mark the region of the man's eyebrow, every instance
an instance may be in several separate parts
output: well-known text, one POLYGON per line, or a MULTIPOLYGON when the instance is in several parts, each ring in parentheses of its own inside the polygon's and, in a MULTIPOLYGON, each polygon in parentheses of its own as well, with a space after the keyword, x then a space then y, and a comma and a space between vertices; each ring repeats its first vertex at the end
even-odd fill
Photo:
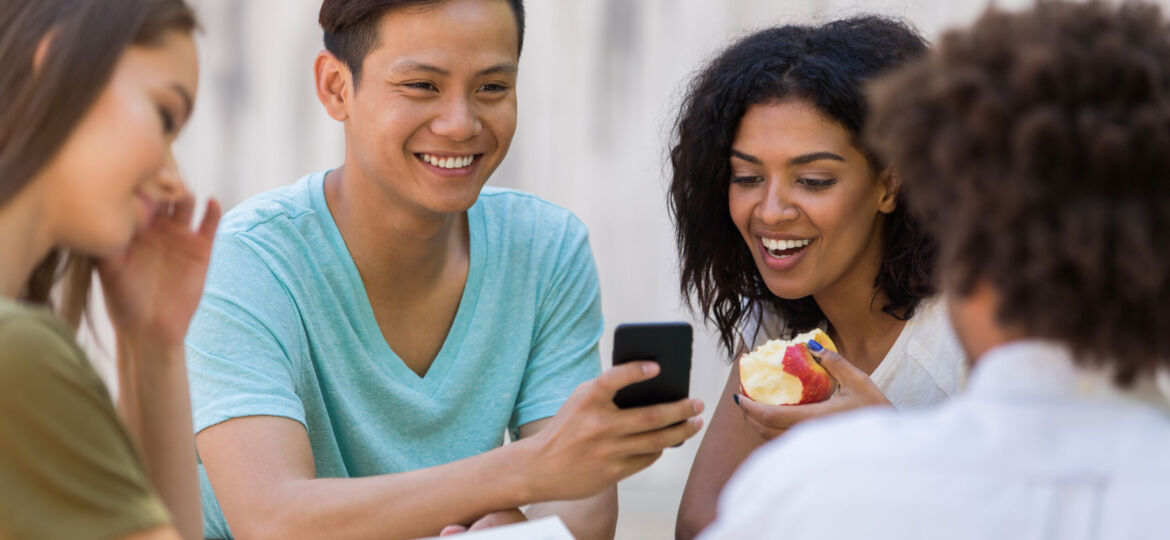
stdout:
POLYGON ((762 160, 760 158, 732 149, 731 154, 736 157, 745 161, 756 164, 762 164, 762 160))
MULTIPOLYGON (((446 77, 452 74, 447 70, 433 65, 415 61, 407 61, 397 64, 394 68, 395 71, 420 71, 432 73, 446 77)), ((506 62, 489 67, 479 71, 474 75, 477 77, 496 74, 508 74, 515 75, 518 71, 516 64, 510 62, 506 62)))
POLYGON ((508 62, 495 65, 482 70, 476 73, 476 77, 480 77, 484 76, 497 74, 514 75, 518 72, 518 68, 515 63, 508 62))
POLYGON ((421 71, 433 73, 443 76, 448 76, 451 74, 446 70, 436 66, 415 61, 405 61, 395 65, 393 69, 396 71, 421 71))

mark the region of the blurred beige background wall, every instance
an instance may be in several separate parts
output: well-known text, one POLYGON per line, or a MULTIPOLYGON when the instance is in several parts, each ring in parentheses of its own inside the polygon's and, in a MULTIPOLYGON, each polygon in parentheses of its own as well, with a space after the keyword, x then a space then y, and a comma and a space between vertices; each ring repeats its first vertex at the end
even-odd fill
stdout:
MULTIPOLYGON (((528 0, 528 25, 519 83, 520 120, 511 153, 490 181, 495 185, 523 189, 571 209, 588 225, 601 278, 607 335, 602 342, 602 354, 608 364, 612 327, 628 321, 689 320, 697 326, 691 394, 706 400, 708 420, 728 371, 727 357, 715 347, 713 334, 681 307, 671 226, 665 210, 665 156, 669 130, 684 84, 700 64, 737 36, 774 24, 819 22, 851 14, 878 13, 905 18, 933 40, 943 27, 972 21, 984 7, 983 0, 877 0, 865 3, 819 0, 528 0)), ((314 97, 311 63, 322 42, 316 21, 320 0, 192 0, 205 28, 200 36, 201 80, 195 116, 178 145, 178 160, 192 188, 203 198, 213 195, 230 207, 256 193, 292 182, 307 173, 339 165, 343 151, 342 127, 326 116, 314 97)), ((675 513, 698 439, 669 451, 655 465, 622 483, 618 539, 672 539, 675 513)), ((1025 6, 1025 0, 1002 0, 1001 7, 1025 6)))

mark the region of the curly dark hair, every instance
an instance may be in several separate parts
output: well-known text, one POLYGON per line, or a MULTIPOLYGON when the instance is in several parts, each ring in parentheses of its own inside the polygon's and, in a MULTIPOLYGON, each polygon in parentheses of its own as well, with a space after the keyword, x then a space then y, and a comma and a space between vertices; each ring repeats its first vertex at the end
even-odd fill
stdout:
MULTIPOLYGON (((668 203, 676 228, 676 240, 681 262, 681 292, 693 309, 692 294, 707 321, 715 325, 728 352, 732 353, 740 321, 757 307, 771 306, 783 317, 791 333, 807 330, 820 324, 825 317, 811 296, 795 300, 780 299, 769 291, 729 214, 730 150, 741 120, 749 106, 791 98, 806 100, 850 132, 876 172, 885 168, 876 155, 861 144, 867 109, 862 84, 875 75, 925 54, 927 45, 918 33, 903 22, 876 16, 864 16, 831 22, 821 26, 785 26, 762 30, 734 43, 703 68, 690 84, 676 123, 670 154, 672 172, 668 203)), ((883 258, 874 285, 890 299, 882 310, 898 318, 909 319, 920 300, 935 293, 933 274, 936 247, 916 215, 907 210, 899 193, 896 211, 886 216, 883 258)))
POLYGON ((874 86, 873 145, 899 167, 913 204, 925 212, 942 245, 940 259, 947 285, 960 295, 969 294, 977 283, 988 283, 1002 297, 997 316, 1001 324, 1069 345, 1082 364, 1114 367, 1123 386, 1160 365, 1170 365, 1170 63, 1170 27, 1157 6, 1135 2, 1116 7, 1100 2, 1081 4, 1041 1, 1032 10, 1015 15, 990 9, 971 29, 946 33, 935 53, 874 86))

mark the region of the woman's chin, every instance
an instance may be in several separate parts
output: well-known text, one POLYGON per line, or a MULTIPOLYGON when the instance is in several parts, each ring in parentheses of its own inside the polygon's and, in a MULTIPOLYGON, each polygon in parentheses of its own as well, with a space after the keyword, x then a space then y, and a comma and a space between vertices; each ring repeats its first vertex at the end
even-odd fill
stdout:
POLYGON ((772 291, 772 294, 780 299, 784 300, 793 301, 802 299, 811 296, 807 294, 792 293, 782 294, 772 291))
POLYGON ((111 231, 105 234, 98 230, 92 230, 86 237, 63 243, 63 246, 71 252, 99 259, 112 257, 122 253, 129 247, 137 233, 134 228, 127 231, 111 231))
POLYGON ((772 295, 784 300, 798 300, 809 296, 813 293, 809 287, 796 283, 789 282, 779 283, 765 281, 765 284, 772 295))

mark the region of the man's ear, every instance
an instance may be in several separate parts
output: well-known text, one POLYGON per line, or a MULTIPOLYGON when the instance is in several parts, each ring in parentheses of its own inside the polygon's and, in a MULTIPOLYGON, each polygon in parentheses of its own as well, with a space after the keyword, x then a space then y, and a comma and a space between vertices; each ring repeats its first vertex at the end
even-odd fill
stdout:
POLYGON ((888 214, 893 212, 897 207, 897 199, 901 186, 901 182, 900 177, 892 167, 888 167, 878 175, 878 181, 883 189, 879 200, 878 209, 880 212, 888 214))
POLYGON ((352 75, 347 65, 327 50, 323 50, 318 53, 314 63, 315 88, 317 96, 329 116, 342 123, 348 119, 348 107, 352 102, 353 94, 352 75))

